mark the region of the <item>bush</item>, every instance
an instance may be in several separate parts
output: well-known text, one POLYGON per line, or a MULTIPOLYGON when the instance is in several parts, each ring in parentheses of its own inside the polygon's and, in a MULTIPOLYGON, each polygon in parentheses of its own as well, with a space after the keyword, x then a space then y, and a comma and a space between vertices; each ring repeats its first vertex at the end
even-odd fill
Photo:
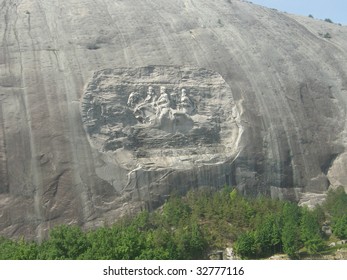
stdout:
POLYGON ((345 192, 343 187, 340 187, 335 190, 329 190, 326 200, 323 206, 325 210, 332 218, 332 219, 336 218, 341 217, 346 213, 347 213, 347 195, 345 192))
POLYGON ((316 236, 309 240, 305 241, 305 243, 304 244, 306 249, 309 254, 316 254, 322 251, 326 248, 326 245, 324 241, 320 236, 316 236))
POLYGON ((332 38, 331 34, 327 32, 328 33, 325 33, 323 37, 327 39, 331 39, 332 38))
POLYGON ((50 238, 45 244, 45 254, 43 258, 60 260, 67 259, 72 260, 79 259, 82 254, 87 250, 90 245, 86 237, 86 236, 78 226, 72 226, 62 225, 53 229, 50 233, 50 238))
POLYGON ((234 246, 235 253, 240 256, 244 259, 249 259, 256 258, 257 256, 257 247, 255 233, 251 231, 252 232, 247 232, 241 235, 235 243, 234 246))
POLYGON ((333 228, 333 233, 338 237, 342 239, 343 239, 347 238, 347 214, 344 214, 344 215, 340 217, 335 219, 333 223, 332 230, 333 228))

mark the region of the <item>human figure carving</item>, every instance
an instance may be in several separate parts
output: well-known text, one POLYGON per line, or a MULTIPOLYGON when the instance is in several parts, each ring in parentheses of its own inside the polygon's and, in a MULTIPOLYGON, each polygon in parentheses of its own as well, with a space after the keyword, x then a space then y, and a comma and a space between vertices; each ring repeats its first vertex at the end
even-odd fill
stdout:
POLYGON ((178 105, 179 105, 180 97, 180 93, 178 92, 172 92, 170 95, 171 105, 173 109, 177 109, 178 105))
POLYGON ((157 97, 154 91, 152 86, 149 86, 148 88, 147 95, 145 99, 145 102, 151 103, 156 101, 157 99, 157 97))
POLYGON ((140 98, 140 94, 137 92, 132 92, 129 96, 127 103, 127 105, 133 108, 134 106, 135 108, 136 102, 137 104, 140 98))
POLYGON ((168 112, 168 111, 170 107, 170 100, 168 95, 166 92, 166 87, 162 86, 160 89, 160 95, 156 103, 157 107, 157 112, 156 114, 159 119, 168 112))
POLYGON ((186 89, 183 88, 181 92, 181 99, 179 105, 179 110, 185 113, 190 114, 192 113, 193 109, 193 104, 189 97, 187 96, 186 89))
POLYGON ((140 123, 152 123, 156 114, 156 110, 155 108, 156 102, 157 97, 154 91, 152 86, 149 86, 148 89, 146 98, 139 104, 134 106, 134 114, 137 119, 140 123))

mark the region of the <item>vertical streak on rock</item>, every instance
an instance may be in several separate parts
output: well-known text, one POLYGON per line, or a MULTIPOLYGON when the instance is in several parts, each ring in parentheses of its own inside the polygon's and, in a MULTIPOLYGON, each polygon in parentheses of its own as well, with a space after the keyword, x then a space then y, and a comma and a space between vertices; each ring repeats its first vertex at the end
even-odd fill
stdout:
POLYGON ((8 193, 9 189, 8 188, 8 180, 7 165, 6 146, 4 122, 2 106, 2 104, 0 104, 0 194, 3 193, 8 193))
MULTIPOLYGON (((30 109, 32 107, 29 102, 29 94, 27 90, 25 78, 25 75, 22 71, 22 78, 21 76, 22 86, 23 89, 22 94, 23 98, 22 98, 24 113, 26 117, 25 119, 27 123, 27 128, 30 146, 31 157, 30 161, 30 174, 32 178, 32 181, 34 189, 34 208, 36 219, 39 221, 36 234, 39 241, 42 241, 43 235, 42 226, 43 226, 42 222, 44 219, 42 212, 42 205, 41 201, 42 193, 42 176, 39 171, 38 167, 37 158, 37 153, 35 144, 35 140, 33 132, 32 121, 32 117, 30 109)), ((20 56, 21 62, 22 64, 22 56, 20 56)), ((35 50, 32 51, 35 52, 35 50)))
POLYGON ((61 65, 64 70, 62 73, 63 77, 63 86, 67 102, 67 110, 68 112, 67 117, 69 138, 71 139, 70 144, 71 154, 73 166, 73 179, 76 195, 77 195, 81 205, 80 209, 82 218, 80 222, 87 221, 93 214, 93 207, 91 203, 92 199, 92 196, 90 188, 90 183, 85 183, 83 177, 87 178, 91 175, 93 168, 93 161, 85 161, 80 159, 87 159, 92 157, 84 139, 82 140, 80 136, 83 135, 83 127, 81 121, 79 110, 79 103, 74 102, 79 99, 78 92, 75 83, 74 74, 70 67, 69 63, 64 54, 60 53, 58 57, 59 64, 61 65))
MULTIPOLYGON (((18 124, 21 136, 29 141, 29 147, 21 147, 26 150, 26 155, 30 155, 30 158, 24 158, 28 163, 29 170, 24 170, 23 183, 28 194, 34 194, 34 205, 33 205, 35 216, 37 222, 36 235, 38 240, 41 241, 43 237, 42 222, 44 219, 42 211, 42 205, 41 201, 42 193, 42 175, 39 170, 37 159, 37 150, 35 144, 35 139, 33 129, 33 117, 31 111, 36 106, 32 106, 33 101, 30 99, 29 94, 32 98, 37 90, 34 86, 33 91, 28 91, 29 88, 26 83, 26 79, 30 80, 31 76, 31 71, 26 73, 23 70, 24 59, 22 53, 19 36, 16 25, 17 25, 18 14, 17 8, 18 6, 16 2, 14 5, 11 5, 11 12, 13 15, 13 22, 11 22, 11 30, 13 30, 15 44, 13 45, 14 51, 19 53, 18 62, 14 67, 20 67, 19 72, 17 68, 15 72, 19 74, 17 78, 21 89, 18 93, 19 111, 18 113, 21 117, 20 124, 18 124)), ((27 11, 28 21, 28 34, 31 40, 32 52, 35 62, 33 74, 36 83, 39 83, 40 75, 37 70, 37 63, 40 61, 37 59, 35 43, 31 32, 30 13, 27 11)))

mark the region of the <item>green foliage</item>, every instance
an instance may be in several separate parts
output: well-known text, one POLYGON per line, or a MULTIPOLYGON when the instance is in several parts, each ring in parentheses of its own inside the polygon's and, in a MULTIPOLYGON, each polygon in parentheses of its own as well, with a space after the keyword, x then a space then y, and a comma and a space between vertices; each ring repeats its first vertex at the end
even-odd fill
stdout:
POLYGON ((79 227, 73 226, 62 225, 55 228, 50 232, 50 237, 49 241, 45 245, 45 253, 40 256, 48 259, 68 259, 72 260, 74 259, 78 259, 81 255, 90 245, 85 235, 79 227))
POLYGON ((282 223, 280 215, 275 214, 271 213, 265 216, 263 221, 257 228, 255 232, 256 241, 258 249, 258 254, 262 257, 271 255, 276 253, 281 252, 282 246, 281 233, 281 229, 282 223))
MULTIPOLYGON (((234 246, 235 252, 243 258, 247 259, 252 258, 266 257, 276 253, 282 252, 282 246, 283 248, 282 239, 282 220, 281 213, 273 213, 270 211, 265 211, 259 219, 262 222, 257 222, 253 230, 247 231, 240 236, 236 241, 234 246)), ((254 204, 257 206, 257 203, 254 204)))
POLYGON ((343 216, 347 211, 347 195, 345 192, 343 187, 340 187, 335 190, 329 190, 326 200, 323 206, 325 209, 329 214, 331 216, 334 218, 343 216))
POLYGON ((293 203, 270 200, 264 198, 260 198, 253 201, 253 206, 257 211, 257 216, 254 221, 254 226, 239 237, 235 243, 234 250, 243 258, 256 258, 267 257, 276 253, 286 253, 291 258, 298 258, 300 249, 304 246, 309 254, 314 254, 325 249, 325 243, 321 235, 320 227, 325 219, 325 216, 322 207, 318 207, 313 211, 306 208, 302 208, 293 203))
POLYGON ((2 237, 0 237, 0 260, 33 260, 38 259, 38 246, 36 243, 32 242, 27 242, 23 240, 25 239, 21 239, 18 241, 14 241, 6 239, 2 237))
POLYGON ((333 22, 331 19, 327 18, 323 21, 330 23, 334 23, 333 22))
POLYGON ((209 190, 190 192, 183 198, 172 196, 166 204, 158 211, 151 213, 145 211, 131 218, 125 218, 109 227, 103 227, 90 231, 84 232, 79 227, 63 225, 51 230, 49 238, 41 244, 26 241, 22 239, 16 241, 0 238, 0 259, 151 259, 202 259, 207 258, 209 252, 222 249, 233 244, 236 253, 243 259, 265 258, 276 253, 285 253, 292 258, 298 258, 300 249, 310 254, 317 254, 324 250, 326 245, 321 233, 321 226, 328 217, 331 221, 334 234, 340 238, 347 238, 347 196, 342 188, 329 192, 325 203, 322 207, 318 206, 313 210, 300 207, 296 204, 262 197, 254 198, 245 198, 240 195, 237 190, 225 186, 220 192, 213 192, 209 190))
POLYGON ((347 213, 339 217, 335 218, 333 226, 333 231, 336 236, 342 239, 346 239, 347 237, 347 213))
POLYGON ((323 206, 326 211, 330 217, 332 224, 332 228, 333 232, 337 237, 342 238, 347 238, 347 195, 345 192, 343 187, 338 187, 335 191, 331 190, 329 191, 325 202, 323 206))
POLYGON ((300 208, 295 204, 290 202, 286 202, 283 207, 282 214, 284 221, 284 223, 292 223, 296 225, 298 225, 298 224, 300 220, 300 208))
POLYGON ((244 259, 249 259, 256 258, 257 256, 257 251, 256 236, 254 232, 253 231, 249 231, 240 235, 236 242, 235 241, 234 247, 235 253, 240 256, 244 259))
POLYGON ((302 213, 300 223, 300 236, 303 243, 309 254, 315 254, 321 251, 325 248, 325 244, 322 235, 317 213, 319 211, 311 211, 306 208, 302 208, 302 213))
POLYGON ((282 233, 283 251, 285 253, 291 258, 296 258, 298 253, 299 248, 300 250, 299 237, 299 232, 298 227, 295 223, 291 222, 286 222, 283 227, 282 233))
POLYGON ((176 226, 177 225, 181 222, 186 221, 189 217, 191 213, 191 209, 187 203, 180 198, 175 196, 174 196, 164 205, 163 212, 162 216, 164 220, 168 225, 172 225, 176 226))
POLYGON ((19 260, 34 260, 38 259, 39 247, 36 243, 32 242, 27 242, 23 239, 22 239, 16 242, 16 249, 18 250, 15 250, 16 254, 14 257, 14 259, 19 260))
POLYGON ((18 250, 15 242, 1 237, 0 240, 0 260, 4 260, 9 259, 9 260, 13 259, 16 259, 17 253, 18 250))
POLYGON ((281 237, 283 245, 283 252, 287 254, 291 258, 297 258, 300 247, 300 231, 299 227, 300 215, 299 207, 295 204, 291 203, 285 203, 282 214, 283 221, 283 225, 281 237))
POLYGON ((193 223, 191 224, 180 228, 175 232, 174 237, 175 242, 177 245, 177 259, 200 259, 206 249, 207 244, 204 238, 202 231, 197 223, 193 223))
POLYGON ((321 231, 320 229, 321 227, 315 214, 315 213, 306 208, 302 208, 301 215, 300 224, 300 228, 301 238, 304 242, 311 239, 316 236, 320 237, 321 235, 321 231))
POLYGON ((316 254, 323 251, 327 246, 326 245, 324 241, 321 237, 317 236, 313 236, 311 239, 307 240, 306 240, 304 244, 306 249, 309 254, 316 254))

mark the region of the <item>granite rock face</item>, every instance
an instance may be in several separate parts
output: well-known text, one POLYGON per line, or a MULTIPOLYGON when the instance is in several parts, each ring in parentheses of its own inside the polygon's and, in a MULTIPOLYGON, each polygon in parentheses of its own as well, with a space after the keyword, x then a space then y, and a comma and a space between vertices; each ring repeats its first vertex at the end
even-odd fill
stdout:
POLYGON ((77 224, 87 228, 113 222, 120 216, 146 208, 153 209, 162 203, 170 192, 184 193, 191 188, 204 187, 218 188, 226 184, 235 186, 246 195, 266 194, 275 197, 294 199, 308 204, 322 197, 329 186, 347 185, 345 170, 347 159, 346 148, 347 62, 347 28, 322 21, 286 14, 242 1, 169 0, 64 0, 0 0, 0 28, 2 36, 0 47, 0 234, 43 239, 49 228, 60 223, 77 224))

